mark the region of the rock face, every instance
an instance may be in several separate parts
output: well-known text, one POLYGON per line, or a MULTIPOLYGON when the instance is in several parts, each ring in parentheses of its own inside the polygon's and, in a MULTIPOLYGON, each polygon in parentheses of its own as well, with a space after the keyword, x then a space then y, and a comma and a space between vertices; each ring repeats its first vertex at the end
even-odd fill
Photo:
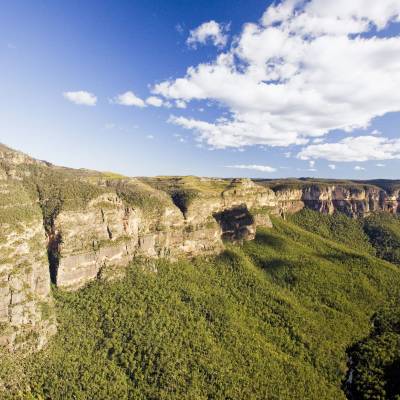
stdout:
MULTIPOLYGON (((41 210, 35 198, 16 177, 10 161, 10 168, 6 168, 4 162, 0 169, 0 314, 0 344, 12 350, 20 348, 28 349, 39 349, 44 346, 48 339, 55 331, 55 323, 52 298, 50 291, 50 279, 47 255, 47 243, 41 210)), ((17 163, 22 157, 17 157, 17 163)))
POLYGON ((331 214, 335 212, 341 212, 351 217, 363 217, 373 212, 381 211, 395 214, 400 213, 400 195, 398 189, 391 192, 387 192, 381 188, 372 185, 356 183, 338 184, 326 185, 328 184, 310 184, 304 183, 302 188, 279 187, 275 190, 277 206, 281 214, 297 212, 304 207, 309 208, 322 213, 331 214))
POLYGON ((214 218, 217 220, 221 227, 222 233, 222 239, 227 240, 234 242, 245 240, 251 240, 255 238, 255 220, 251 213, 248 210, 246 206, 239 206, 219 212, 214 214, 214 218))
POLYGON ((40 349, 56 330, 55 318, 50 283, 66 290, 76 290, 95 278, 116 275, 135 257, 158 258, 163 256, 172 260, 183 257, 217 253, 224 249, 223 240, 237 242, 254 239, 257 226, 273 227, 269 215, 285 216, 307 207, 323 213, 343 212, 352 217, 360 217, 376 211, 400 213, 400 185, 390 183, 390 190, 365 182, 262 181, 243 179, 228 180, 184 177, 131 178, 85 170, 72 170, 51 165, 0 145, 0 345, 13 350, 20 348, 40 349))
MULTIPOLYGON (((135 256, 176 258, 182 256, 191 256, 215 253, 223 249, 223 240, 230 239, 234 241, 254 238, 256 221, 246 207, 271 205, 270 198, 274 192, 256 185, 250 181, 236 181, 224 193, 217 196, 205 195, 201 193, 190 204, 184 213, 173 203, 172 198, 165 193, 149 186, 145 186, 145 194, 158 200, 151 206, 139 207, 132 198, 132 194, 144 190, 143 183, 132 180, 127 180, 115 186, 114 182, 106 184, 107 189, 116 188, 116 192, 105 193, 88 202, 84 208, 79 210, 61 210, 54 219, 51 231, 49 246, 52 256, 51 268, 53 281, 57 286, 70 289, 79 288, 100 274, 106 266, 125 265, 135 256), (232 230, 233 234, 227 234, 232 230)), ((258 219, 258 224, 270 226, 268 215, 258 219)))

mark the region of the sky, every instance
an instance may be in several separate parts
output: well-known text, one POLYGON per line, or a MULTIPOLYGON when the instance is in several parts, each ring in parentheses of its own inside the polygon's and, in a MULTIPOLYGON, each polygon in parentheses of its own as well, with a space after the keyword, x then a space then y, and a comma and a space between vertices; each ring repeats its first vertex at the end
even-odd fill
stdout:
POLYGON ((223 177, 239 176, 261 178, 312 177, 363 179, 376 178, 399 178, 400 156, 400 0, 285 0, 276 2, 256 0, 201 0, 133 0, 59 1, 3 0, 0 4, 0 142, 38 158, 63 166, 118 172, 129 176, 188 175, 223 177))

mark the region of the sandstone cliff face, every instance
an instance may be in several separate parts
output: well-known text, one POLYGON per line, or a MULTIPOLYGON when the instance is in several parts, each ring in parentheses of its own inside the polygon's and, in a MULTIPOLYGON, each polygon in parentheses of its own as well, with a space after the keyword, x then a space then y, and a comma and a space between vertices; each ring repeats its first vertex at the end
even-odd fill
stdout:
POLYGON ((284 216, 288 213, 294 213, 301 210, 305 205, 303 201, 303 189, 289 188, 282 187, 284 188, 279 188, 275 191, 276 199, 275 197, 276 206, 274 212, 279 215, 284 216))
POLYGON ((382 204, 382 210, 394 214, 400 214, 400 190, 395 190, 387 194, 386 192, 381 193, 380 200, 380 204, 382 204))
POLYGON ((128 262, 133 255, 132 243, 138 236, 140 217, 137 212, 125 206, 115 193, 107 193, 89 202, 85 209, 61 211, 55 219, 52 229, 53 233, 50 239, 50 247, 53 254, 51 267, 53 282, 60 287, 78 288, 90 280, 95 278, 102 268, 111 263, 123 264, 128 262))
POLYGON ((302 199, 306 207, 313 209, 317 211, 330 214, 336 211, 342 212, 350 216, 365 216, 371 212, 378 211, 383 209, 383 204, 380 203, 381 192, 378 188, 360 187, 329 186, 323 187, 313 186, 303 190, 303 194, 302 199))
POLYGON ((389 194, 384 190, 378 187, 370 185, 354 184, 334 184, 330 185, 324 184, 309 184, 305 181, 300 188, 287 187, 280 185, 274 189, 276 197, 276 212, 282 215, 286 213, 294 213, 306 207, 322 213, 331 214, 335 212, 341 212, 351 217, 363 217, 371 213, 380 211, 393 213, 395 214, 400 212, 400 205, 399 190, 396 190, 389 194))
MULTIPOLYGON (((133 198, 132 191, 144 190, 134 179, 116 185, 116 192, 105 193, 93 199, 81 210, 60 210, 54 220, 51 230, 49 247, 53 253, 51 267, 53 281, 60 287, 71 289, 79 288, 98 276, 104 268, 127 264, 134 257, 140 256, 151 257, 166 257, 173 259, 182 256, 191 256, 215 253, 223 249, 223 239, 240 240, 254 238, 256 222, 270 227, 269 215, 253 218, 248 211, 248 207, 274 206, 271 202, 273 191, 258 186, 250 181, 236 182, 223 193, 215 197, 200 196, 192 202, 184 214, 165 193, 152 188, 146 187, 146 195, 156 197, 157 201, 150 201, 145 207, 138 205, 137 197, 133 198)), ((115 185, 109 184, 109 189, 115 185)))
POLYGON ((22 348, 40 349, 56 330, 50 282, 65 290, 76 290, 96 278, 116 275, 135 257, 157 258, 163 256, 172 260, 183 257, 217 253, 224 249, 223 240, 238 242, 254 239, 257 226, 272 227, 269 215, 286 215, 307 207, 323 213, 342 212, 352 217, 360 217, 376 211, 400 213, 400 185, 387 190, 374 184, 330 182, 315 183, 306 180, 275 182, 244 179, 225 180, 189 177, 127 178, 90 171, 61 168, 39 161, 0 145, 0 346, 5 346, 12 350, 22 348))
POLYGON ((231 181, 221 193, 205 194, 201 193, 194 199, 190 202, 185 213, 184 212, 187 223, 194 223, 203 221, 214 214, 226 210, 245 205, 248 209, 268 207, 273 208, 276 206, 276 200, 274 192, 268 188, 260 186, 248 179, 240 179, 231 181))
POLYGON ((26 190, 19 181, 13 178, 14 174, 9 175, 3 167, 0 182, 0 344, 12 350, 24 347, 30 349, 40 349, 55 331, 55 323, 52 300, 50 293, 50 279, 47 255, 47 245, 41 210, 38 204, 26 190))

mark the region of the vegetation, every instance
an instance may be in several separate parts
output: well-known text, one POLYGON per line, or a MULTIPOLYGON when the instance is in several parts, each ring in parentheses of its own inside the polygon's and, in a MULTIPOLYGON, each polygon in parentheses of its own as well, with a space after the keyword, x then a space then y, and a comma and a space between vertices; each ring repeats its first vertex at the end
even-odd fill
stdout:
POLYGON ((400 218, 397 216, 391 215, 387 213, 376 213, 364 219, 364 229, 369 238, 370 241, 376 250, 378 256, 390 262, 400 265, 400 218))
POLYGON ((52 222, 61 210, 78 210, 86 207, 90 200, 105 192, 104 188, 89 183, 79 179, 77 179, 77 175, 71 170, 60 168, 48 168, 41 165, 30 164, 26 164, 19 167, 21 175, 29 176, 29 179, 24 179, 22 183, 25 189, 30 195, 32 199, 39 198, 39 203, 42 210, 44 224, 46 229, 50 229, 52 222))
POLYGON ((396 190, 400 189, 400 180, 382 179, 376 179, 374 180, 364 181, 365 183, 377 186, 383 189, 389 193, 387 194, 391 194, 396 190))
POLYGON ((354 249, 371 254, 375 254, 374 248, 369 241, 369 238, 364 231, 362 222, 358 220, 349 217, 342 213, 336 213, 332 215, 327 215, 308 209, 304 209, 299 212, 288 217, 292 222, 308 231, 315 233, 323 237, 346 245, 354 249))
POLYGON ((344 179, 327 179, 317 178, 319 179, 311 178, 290 178, 286 179, 256 179, 255 182, 269 187, 275 191, 291 189, 298 189, 314 187, 321 188, 325 188, 333 185, 342 187, 347 188, 353 191, 360 190, 368 188, 378 187, 378 181, 355 181, 344 179))
POLYGON ((164 193, 164 196, 149 186, 137 180, 129 180, 131 181, 118 182, 115 186, 116 192, 120 198, 132 207, 139 207, 147 216, 158 217, 162 215, 165 208, 171 201, 164 193))
POLYGON ((395 400, 400 400, 400 305, 398 301, 393 305, 386 307, 375 315, 372 320, 373 326, 373 330, 370 336, 356 344, 349 352, 349 356, 351 360, 351 368, 349 377, 347 381, 347 390, 352 399, 357 400, 378 400, 382 399, 395 400))
MULTIPOLYGON (((259 230, 255 241, 245 243, 242 247, 233 246, 220 256, 173 263, 156 261, 157 274, 144 260, 131 265, 124 279, 112 282, 97 281, 78 292, 70 293, 54 290, 60 331, 47 349, 25 361, 24 371, 28 386, 20 386, 21 393, 35 399, 273 399, 345 399, 341 385, 347 371, 346 349, 368 335, 371 315, 398 294, 400 279, 397 268, 355 247, 350 248, 318 233, 308 232, 292 222, 274 218, 274 230, 259 230)), ((329 226, 329 220, 320 222, 329 226)))
MULTIPOLYGON (((41 218, 40 208, 34 205, 34 200, 19 181, 10 181, 1 182, 0 189, 0 220, 2 224, 8 224, 15 225, 19 223, 28 223, 41 218)), ((3 231, 0 236, 4 233, 4 228, 3 231)))
MULTIPOLYGON (((14 356, 0 353, 0 397, 7 399, 53 400, 86 399, 194 399, 283 399, 345 399, 347 393, 355 399, 399 399, 400 331, 399 297, 400 287, 399 261, 400 223, 397 217, 378 214, 358 221, 339 214, 323 215, 306 209, 286 220, 273 218, 274 229, 259 229, 255 240, 239 246, 227 245, 227 250, 218 256, 173 262, 136 259, 127 270, 125 278, 111 282, 99 279, 76 293, 53 288, 59 331, 45 349, 32 355, 18 353, 14 356)), ((32 207, 38 198, 47 230, 60 210, 84 209, 90 201, 103 193, 116 193, 128 204, 157 217, 172 200, 184 211, 193 200, 219 195, 237 187, 228 180, 187 177, 129 179, 122 176, 83 170, 77 171, 40 164, 23 164, 5 170, 9 176, 15 167, 26 180, 4 180, 0 208, 0 219, 17 227, 32 218, 40 218, 40 207, 32 207), (9 212, 9 204, 19 206, 9 212)), ((334 181, 304 179, 261 183, 274 188, 328 185, 334 181)), ((53 304, 42 302, 39 309, 44 318, 51 318, 53 304)), ((363 182, 335 181, 337 184, 360 188, 368 184, 363 182)), ((252 211, 269 214, 268 207, 252 211)), ((0 330, 10 329, 9 324, 2 324, 0 330)))
POLYGON ((181 177, 166 177, 142 178, 142 180, 158 190, 166 192, 172 199, 175 205, 184 213, 186 212, 189 206, 195 199, 200 197, 204 198, 221 195, 230 185, 230 180, 206 178, 201 178, 190 176, 185 176, 181 177))

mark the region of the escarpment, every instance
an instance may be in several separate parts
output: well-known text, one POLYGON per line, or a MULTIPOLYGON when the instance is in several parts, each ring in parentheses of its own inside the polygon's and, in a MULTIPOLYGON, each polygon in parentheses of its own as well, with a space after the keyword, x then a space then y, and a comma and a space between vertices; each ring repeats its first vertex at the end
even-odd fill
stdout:
POLYGON ((76 290, 96 278, 118 276, 126 265, 135 257, 175 259, 217 253, 223 250, 225 240, 236 242, 254 239, 257 226, 273 227, 269 215, 285 216, 307 207, 323 213, 342 212, 352 217, 361 217, 376 211, 400 213, 400 185, 392 185, 390 189, 378 183, 340 181, 342 182, 299 180, 276 181, 241 179, 218 179, 183 177, 129 178, 117 175, 85 170, 76 170, 54 166, 0 145, 0 345, 13 350, 20 348, 40 349, 57 330, 51 291, 51 283, 64 290, 76 290))
POLYGON ((16 168, 21 162, 26 163, 25 157, 18 154, 13 158, 11 153, 7 152, 0 165, 0 309, 0 345, 12 350, 21 348, 25 350, 42 348, 56 329, 52 299, 50 291, 50 278, 47 254, 47 244, 41 209, 37 200, 37 193, 31 191, 24 186, 22 178, 17 172, 16 168))

